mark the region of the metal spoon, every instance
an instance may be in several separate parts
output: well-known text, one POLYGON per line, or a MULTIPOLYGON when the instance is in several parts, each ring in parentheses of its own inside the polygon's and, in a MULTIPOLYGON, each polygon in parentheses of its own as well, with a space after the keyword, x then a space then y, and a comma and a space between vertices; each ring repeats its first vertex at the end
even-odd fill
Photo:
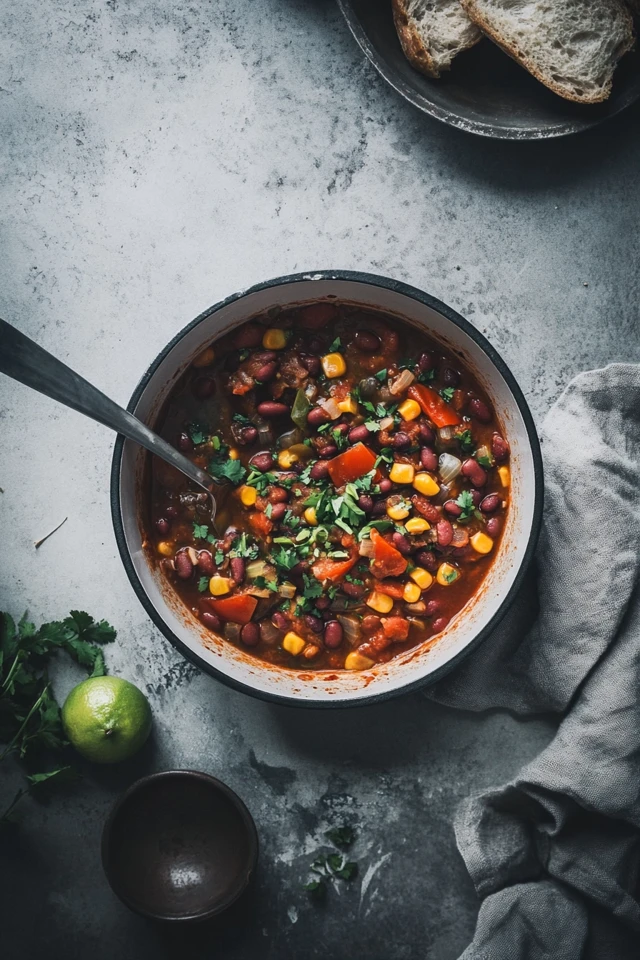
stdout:
POLYGON ((0 372, 69 407, 76 410, 132 440, 174 467, 199 486, 211 497, 212 504, 211 523, 215 523, 217 505, 213 493, 216 483, 208 474, 175 449, 129 412, 119 406, 67 366, 4 320, 0 319, 0 372))

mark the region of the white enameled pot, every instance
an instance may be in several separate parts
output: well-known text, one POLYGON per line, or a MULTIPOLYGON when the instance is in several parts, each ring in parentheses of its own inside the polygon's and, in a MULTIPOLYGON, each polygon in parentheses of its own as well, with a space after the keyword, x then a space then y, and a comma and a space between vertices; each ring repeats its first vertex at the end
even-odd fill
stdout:
POLYGON ((363 672, 294 670, 271 666, 207 631, 176 595, 159 571, 150 564, 143 546, 141 523, 144 464, 147 454, 131 442, 118 437, 113 458, 111 496, 116 537, 125 568, 137 594, 154 623, 185 657, 226 683, 252 695, 289 704, 322 707, 356 705, 390 697, 435 681, 478 646, 504 614, 516 593, 535 549, 541 518, 543 493, 542 463, 537 435, 527 404, 509 369, 484 337, 458 314, 431 296, 399 282, 372 275, 340 271, 327 271, 289 276, 262 283, 213 306, 178 333, 145 372, 127 408, 152 427, 173 385, 196 355, 219 336, 268 309, 334 298, 367 308, 379 309, 423 330, 457 354, 472 369, 489 394, 511 447, 511 503, 499 552, 478 592, 435 641, 407 652, 388 663, 363 672))

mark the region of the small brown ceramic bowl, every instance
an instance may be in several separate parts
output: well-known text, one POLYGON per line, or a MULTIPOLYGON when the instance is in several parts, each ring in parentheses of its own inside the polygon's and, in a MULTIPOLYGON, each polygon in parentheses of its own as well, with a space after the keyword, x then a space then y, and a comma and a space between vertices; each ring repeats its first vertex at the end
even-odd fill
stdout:
POLYGON ((102 862, 108 880, 115 894, 132 910, 151 919, 168 921, 207 920, 227 909, 246 890, 256 864, 258 852, 257 832, 251 815, 239 797, 221 781, 201 772, 184 770, 162 772, 138 780, 117 801, 105 824, 102 837, 102 862))

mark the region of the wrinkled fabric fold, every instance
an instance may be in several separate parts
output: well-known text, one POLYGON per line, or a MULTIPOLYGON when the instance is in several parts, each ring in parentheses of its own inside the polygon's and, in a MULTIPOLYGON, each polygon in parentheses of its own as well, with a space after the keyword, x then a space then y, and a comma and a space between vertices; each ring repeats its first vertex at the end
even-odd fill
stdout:
POLYGON ((474 939, 460 960, 636 960, 640 955, 640 556, 640 367, 619 363, 575 378, 551 410, 541 435, 545 468, 545 515, 535 569, 510 612, 482 648, 428 694, 449 706, 477 710, 501 707, 526 715, 554 712, 564 716, 554 739, 511 783, 468 799, 457 813, 455 828, 458 845, 482 902, 474 939))

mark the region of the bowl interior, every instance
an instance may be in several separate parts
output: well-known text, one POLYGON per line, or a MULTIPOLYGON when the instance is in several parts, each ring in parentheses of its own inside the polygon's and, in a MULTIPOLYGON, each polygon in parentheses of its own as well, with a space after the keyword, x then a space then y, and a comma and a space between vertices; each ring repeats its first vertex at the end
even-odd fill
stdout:
POLYGON ((133 909, 146 915, 170 920, 201 918, 214 915, 232 903, 246 886, 255 858, 255 847, 247 823, 248 813, 241 811, 234 795, 212 778, 188 772, 169 772, 140 781, 118 803, 107 826, 103 843, 103 859, 108 878, 117 895, 133 909))
POLYGON ((177 597, 158 570, 149 563, 143 545, 140 516, 143 494, 144 452, 128 441, 123 442, 121 460, 115 459, 114 488, 116 531, 123 559, 135 589, 155 622, 186 656, 236 686, 265 698, 318 705, 345 704, 375 699, 437 678, 495 624, 517 587, 523 567, 533 548, 540 509, 541 479, 538 442, 524 400, 506 368, 481 335, 444 305, 397 283, 361 275, 312 274, 260 286, 205 313, 175 339, 141 383, 132 404, 138 417, 152 424, 175 381, 198 352, 218 336, 268 308, 333 297, 397 315, 411 325, 422 328, 455 352, 472 368, 491 397, 512 449, 512 478, 511 505, 499 551, 479 591, 436 640, 363 673, 292 670, 267 665, 206 630, 177 597))
POLYGON ((391 0, 339 0, 339 5, 360 46, 381 74, 401 95, 424 111, 446 122, 469 131, 499 138, 532 139, 565 135, 586 129, 619 112, 640 97, 640 54, 633 52, 624 57, 616 71, 612 95, 605 103, 596 105, 574 104, 552 93, 487 39, 457 57, 452 64, 452 69, 437 80, 426 77, 410 65, 403 53, 393 22, 391 0))

